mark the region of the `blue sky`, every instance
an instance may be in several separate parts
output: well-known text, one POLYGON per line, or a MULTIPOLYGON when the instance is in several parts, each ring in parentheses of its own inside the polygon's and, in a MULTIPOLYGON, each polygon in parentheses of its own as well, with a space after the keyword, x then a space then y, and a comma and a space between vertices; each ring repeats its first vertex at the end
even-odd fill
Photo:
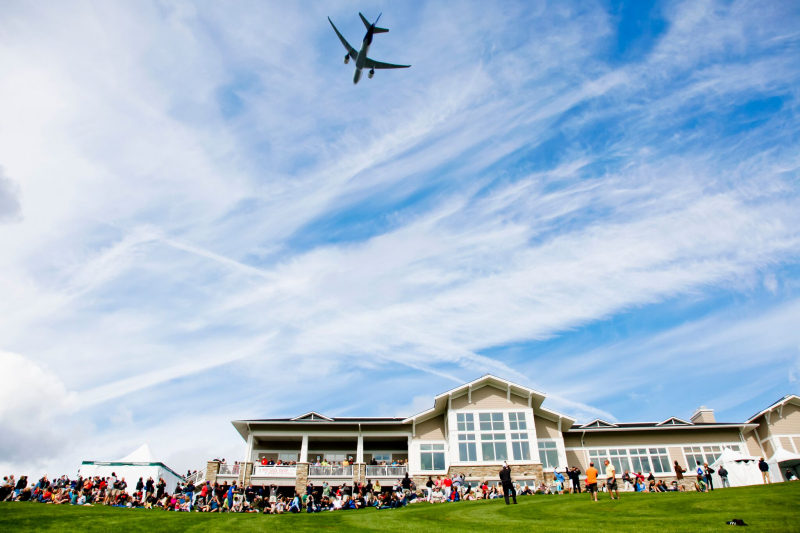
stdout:
POLYGON ((146 440, 175 469, 197 468, 210 456, 240 457, 245 446, 228 422, 233 419, 297 415, 312 409, 331 415, 408 415, 429 407, 435 394, 489 372, 549 393, 546 405, 586 420, 597 417, 627 421, 688 417, 700 404, 714 408, 720 420, 741 420, 785 394, 800 392, 800 122, 797 118, 800 77, 800 10, 795 2, 503 2, 359 3, 12 2, 0 6, 0 349, 5 383, 0 390, 0 465, 13 471, 73 473, 81 460, 119 458, 146 440), (354 46, 364 37, 358 10, 392 31, 375 37, 371 58, 414 65, 354 84, 327 15, 354 46))

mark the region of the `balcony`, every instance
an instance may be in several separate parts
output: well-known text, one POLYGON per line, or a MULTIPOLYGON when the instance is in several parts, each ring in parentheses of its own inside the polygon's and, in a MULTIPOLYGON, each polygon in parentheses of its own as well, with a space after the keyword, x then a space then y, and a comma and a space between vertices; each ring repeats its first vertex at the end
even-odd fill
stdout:
POLYGON ((239 474, 240 465, 238 464, 231 465, 225 464, 221 464, 219 468, 218 476, 238 476, 239 474))
POLYGON ((346 477, 353 478, 353 466, 309 466, 309 477, 346 477))
POLYGON ((366 466, 366 478, 403 478, 408 471, 407 466, 366 466))
POLYGON ((286 478, 296 478, 296 474, 297 466, 270 465, 272 466, 255 466, 253 470, 252 477, 286 478))

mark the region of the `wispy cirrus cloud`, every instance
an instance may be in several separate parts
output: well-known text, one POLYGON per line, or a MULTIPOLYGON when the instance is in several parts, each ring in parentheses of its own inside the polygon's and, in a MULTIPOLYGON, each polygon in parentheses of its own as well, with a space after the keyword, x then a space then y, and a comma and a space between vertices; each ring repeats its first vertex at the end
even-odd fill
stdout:
MULTIPOLYGON (((640 58, 612 58, 622 25, 604 4, 528 5, 509 3, 490 10, 479 4, 399 6, 384 9, 391 34, 375 41, 373 56, 415 65, 405 72, 383 72, 353 88, 326 14, 354 41, 362 30, 355 5, 249 4, 232 9, 186 3, 137 5, 109 4, 38 10, 22 2, 3 5, 0 36, 0 121, 19 127, 0 131, 0 163, 18 183, 23 220, 0 228, 0 313, 0 346, 50 370, 82 408, 68 419, 91 435, 108 435, 117 426, 131 440, 148 431, 166 438, 177 414, 158 421, 151 414, 174 394, 224 427, 231 418, 282 414, 309 407, 299 389, 330 399, 361 387, 364 414, 383 414, 488 371, 552 392, 551 405, 580 416, 614 416, 615 399, 585 387, 551 386, 578 365, 603 380, 618 348, 629 369, 618 374, 620 393, 637 393, 640 376, 671 365, 668 354, 637 362, 633 354, 671 334, 681 338, 694 361, 716 361, 728 342, 689 343, 707 329, 682 334, 656 326, 609 350, 600 341, 542 361, 536 344, 573 336, 604 321, 671 302, 708 298, 710 293, 752 294, 752 278, 796 264, 800 248, 797 206, 797 40, 790 38, 798 16, 785 6, 748 3, 680 2, 657 5, 651 16, 663 17, 664 29, 640 58), (520 342, 531 348, 519 359, 507 348, 520 342)), ((780 366, 787 331, 766 329, 781 341, 769 349, 780 366)), ((790 318, 795 309, 778 301, 758 311, 790 318)), ((693 400, 693 388, 677 378, 667 382, 693 400)), ((220 437, 218 446, 235 450, 236 435, 220 437)), ((168 443, 164 451, 179 460, 180 444, 168 443)), ((760 343, 760 330, 753 326, 747 339, 760 343)), ((327 399, 319 410, 345 408, 327 399)))

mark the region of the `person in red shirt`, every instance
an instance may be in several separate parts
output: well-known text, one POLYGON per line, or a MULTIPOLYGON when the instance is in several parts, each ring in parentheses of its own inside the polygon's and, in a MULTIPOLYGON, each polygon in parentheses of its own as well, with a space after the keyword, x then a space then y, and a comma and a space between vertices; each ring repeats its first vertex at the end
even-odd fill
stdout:
POLYGON ((444 478, 443 483, 445 491, 446 498, 450 499, 450 495, 452 488, 452 481, 449 476, 444 478))
POLYGON ((261 461, 261 465, 264 466, 266 466, 268 461, 266 457, 262 457, 261 461))

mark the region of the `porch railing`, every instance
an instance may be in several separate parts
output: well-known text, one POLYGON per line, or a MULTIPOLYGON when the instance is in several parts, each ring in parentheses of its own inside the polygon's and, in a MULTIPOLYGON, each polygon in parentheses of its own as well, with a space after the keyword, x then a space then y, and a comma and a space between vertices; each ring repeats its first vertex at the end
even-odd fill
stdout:
POLYGON ((309 466, 309 477, 314 476, 346 477, 353 477, 353 466, 309 466))
POLYGON ((254 477, 280 477, 295 478, 297 467, 295 466, 283 466, 273 465, 271 466, 255 466, 252 475, 254 477))
POLYGON ((192 473, 191 475, 186 477, 186 482, 192 481, 191 482, 196 485, 201 484, 205 479, 205 468, 192 473))
POLYGON ((407 466, 368 466, 366 468, 366 478, 375 477, 384 477, 403 478, 408 471, 407 466))
POLYGON ((225 464, 221 464, 219 470, 218 475, 238 475, 239 473, 240 465, 238 464, 231 465, 225 464))

